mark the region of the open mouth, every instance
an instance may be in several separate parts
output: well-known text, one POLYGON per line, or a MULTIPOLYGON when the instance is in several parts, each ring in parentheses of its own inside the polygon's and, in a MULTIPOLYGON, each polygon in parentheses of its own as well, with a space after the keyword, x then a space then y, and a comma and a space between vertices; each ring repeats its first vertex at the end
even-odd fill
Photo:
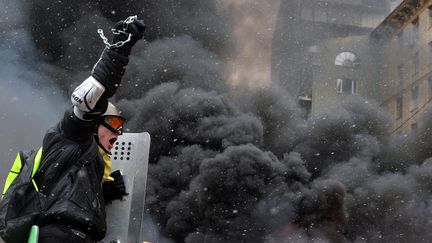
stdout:
POLYGON ((109 141, 110 144, 113 148, 115 141, 116 143, 117 138, 111 138, 109 141))

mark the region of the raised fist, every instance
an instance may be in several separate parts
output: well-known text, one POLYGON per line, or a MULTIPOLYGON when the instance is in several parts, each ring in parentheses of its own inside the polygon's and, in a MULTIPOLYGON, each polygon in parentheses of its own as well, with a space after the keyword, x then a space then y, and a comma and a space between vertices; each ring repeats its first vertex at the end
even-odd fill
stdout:
POLYGON ((131 16, 124 20, 120 21, 115 24, 112 30, 113 34, 114 34, 112 47, 111 49, 115 50, 126 56, 130 54, 131 49, 135 44, 138 40, 142 39, 146 27, 143 20, 138 20, 136 16, 131 16))
POLYGON ((113 96, 119 86, 125 71, 125 67, 129 61, 128 57, 131 51, 131 49, 137 41, 143 38, 144 31, 146 27, 142 20, 138 20, 136 16, 131 16, 124 20, 117 22, 113 27, 112 32, 114 36, 112 44, 109 43, 102 30, 98 29, 99 34, 106 46, 98 61, 93 68, 91 74, 98 82, 104 86, 105 90, 103 97, 107 99, 113 96))

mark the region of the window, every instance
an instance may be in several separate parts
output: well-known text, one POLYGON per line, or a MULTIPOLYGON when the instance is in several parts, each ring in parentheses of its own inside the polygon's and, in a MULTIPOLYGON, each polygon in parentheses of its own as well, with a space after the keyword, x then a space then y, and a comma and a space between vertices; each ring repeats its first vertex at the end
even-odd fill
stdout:
POLYGON ((416 51, 413 57, 413 63, 412 61, 413 69, 413 76, 417 74, 419 70, 419 53, 420 52, 416 51))
POLYGON ((414 19, 412 23, 413 29, 413 42, 412 44, 418 43, 417 42, 419 38, 419 19, 418 17, 414 19))
POLYGON ((360 64, 359 60, 355 54, 351 52, 342 52, 337 55, 335 59, 335 65, 339 66, 348 67, 354 67, 359 65, 360 64))
POLYGON ((432 97, 432 77, 431 75, 428 79, 428 96, 430 100, 432 97))
POLYGON ((418 99, 419 91, 419 87, 420 86, 416 85, 415 86, 411 88, 411 98, 410 109, 411 111, 417 108, 418 106, 418 99))
POLYGON ((418 127, 418 123, 416 122, 414 123, 412 123, 411 126, 411 134, 413 135, 417 135, 418 127))
POLYGON ((356 93, 357 89, 357 85, 355 80, 349 79, 337 79, 337 88, 336 86, 337 93, 353 94, 356 93))
POLYGON ((428 43, 428 60, 429 64, 432 64, 432 41, 428 43))
POLYGON ((403 110, 403 98, 404 97, 400 96, 396 99, 396 120, 400 119, 402 118, 403 110))
POLYGON ((429 6, 428 9, 428 28, 431 28, 432 26, 432 6, 429 6))
POLYGON ((403 64, 399 64, 401 65, 398 65, 397 70, 398 79, 399 83, 397 84, 402 85, 404 77, 403 78, 404 69, 403 64))
POLYGON ((405 33, 407 45, 410 48, 414 48, 415 44, 418 42, 419 38, 419 24, 418 17, 411 22, 411 26, 408 27, 410 28, 406 28, 407 30, 407 32, 405 33))

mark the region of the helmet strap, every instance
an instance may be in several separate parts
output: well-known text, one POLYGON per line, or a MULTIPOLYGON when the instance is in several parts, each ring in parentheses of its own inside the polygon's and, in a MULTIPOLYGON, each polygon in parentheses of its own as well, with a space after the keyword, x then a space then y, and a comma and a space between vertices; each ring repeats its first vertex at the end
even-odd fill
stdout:
POLYGON ((111 152, 106 150, 102 144, 100 143, 98 134, 95 134, 95 139, 99 147, 103 149, 102 150, 108 154, 109 155, 111 155, 111 152))

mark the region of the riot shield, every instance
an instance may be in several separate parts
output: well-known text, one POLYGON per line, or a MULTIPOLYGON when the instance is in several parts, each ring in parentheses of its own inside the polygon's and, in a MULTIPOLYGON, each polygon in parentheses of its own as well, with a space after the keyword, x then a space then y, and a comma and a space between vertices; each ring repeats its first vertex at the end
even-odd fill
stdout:
POLYGON ((150 135, 147 133, 124 133, 118 140, 111 152, 112 167, 112 171, 121 170, 126 177, 125 182, 129 195, 124 197, 122 201, 115 200, 106 207, 107 215, 107 234, 103 242, 107 243, 112 242, 130 243, 143 242, 143 236, 141 230, 145 216, 144 211, 144 206, 148 164, 150 143, 150 135))

